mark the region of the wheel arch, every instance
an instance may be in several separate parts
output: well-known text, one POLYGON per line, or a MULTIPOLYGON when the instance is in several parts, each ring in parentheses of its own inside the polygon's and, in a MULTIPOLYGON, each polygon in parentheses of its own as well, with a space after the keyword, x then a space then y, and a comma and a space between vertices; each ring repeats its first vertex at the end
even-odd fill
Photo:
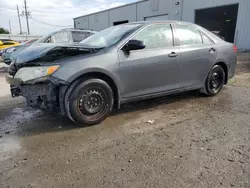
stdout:
POLYGON ((103 70, 96 69, 92 69, 87 71, 80 73, 82 74, 75 75, 75 76, 70 78, 68 81, 70 83, 68 87, 68 88, 78 80, 82 80, 90 78, 95 78, 100 79, 106 82, 111 88, 113 92, 114 96, 114 107, 119 108, 120 108, 120 91, 118 83, 118 81, 110 74, 103 70))
POLYGON ((223 84, 227 84, 228 82, 228 69, 229 71, 227 64, 223 61, 219 61, 217 62, 212 66, 218 65, 222 67, 225 73, 225 83, 223 84))
MULTIPOLYGON (((211 65, 211 66, 208 73, 207 73, 205 78, 203 82, 204 84, 205 85, 207 77, 208 76, 211 69, 216 65, 218 65, 222 67, 225 73, 225 83, 223 84, 227 84, 228 82, 228 69, 229 71, 228 65, 224 62, 226 61, 220 60, 217 61, 211 65)), ((206 89, 204 86, 200 91, 203 93, 207 93, 206 89)))

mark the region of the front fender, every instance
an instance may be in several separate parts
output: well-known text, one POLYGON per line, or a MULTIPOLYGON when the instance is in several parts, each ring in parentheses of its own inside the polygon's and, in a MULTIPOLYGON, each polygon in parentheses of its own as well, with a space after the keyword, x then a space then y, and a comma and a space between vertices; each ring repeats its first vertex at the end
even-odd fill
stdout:
POLYGON ((108 56, 104 56, 106 57, 96 57, 88 59, 82 60, 83 59, 78 59, 74 61, 68 62, 64 62, 62 65, 52 76, 59 79, 60 80, 64 81, 69 84, 73 82, 80 77, 86 74, 93 73, 101 73, 111 78, 117 87, 117 88, 120 92, 121 80, 120 82, 119 71, 119 65, 118 61, 114 61, 114 57, 108 56))
POLYGON ((85 74, 95 72, 106 74, 108 76, 113 79, 114 82, 118 85, 120 85, 119 72, 119 62, 116 53, 101 53, 97 54, 93 54, 93 56, 83 57, 82 56, 76 57, 70 59, 66 59, 59 62, 61 66, 52 76, 56 77, 69 83, 70 83, 79 77, 85 74))
POLYGON ((106 75, 110 77, 116 84, 118 87, 118 82, 119 82, 115 75, 114 75, 108 71, 104 69, 96 67, 92 68, 89 68, 81 70, 77 72, 73 75, 72 75, 69 77, 68 77, 66 81, 70 83, 71 83, 77 79, 78 78, 86 74, 93 73, 101 73, 106 75))
POLYGON ((117 92, 117 107, 120 108, 120 101, 121 97, 120 92, 120 81, 114 75, 107 71, 103 69, 99 68, 95 67, 97 68, 90 68, 81 70, 74 74, 66 78, 68 79, 64 80, 64 81, 69 84, 62 86, 64 87, 59 87, 61 88, 59 93, 60 99, 60 106, 61 112, 64 116, 66 113, 64 106, 64 99, 66 91, 73 85, 78 83, 80 83, 76 81, 76 80, 81 77, 88 74, 97 73, 105 74, 107 76, 112 79, 116 86, 118 91, 117 92))

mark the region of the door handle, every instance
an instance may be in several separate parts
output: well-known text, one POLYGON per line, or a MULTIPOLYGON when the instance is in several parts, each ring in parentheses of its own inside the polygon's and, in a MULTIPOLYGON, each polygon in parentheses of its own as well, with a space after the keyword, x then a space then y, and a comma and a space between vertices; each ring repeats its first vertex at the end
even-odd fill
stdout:
POLYGON ((172 58, 174 58, 178 56, 178 54, 174 52, 171 52, 168 56, 172 58))
POLYGON ((212 53, 216 52, 216 49, 215 48, 212 48, 208 51, 212 53))

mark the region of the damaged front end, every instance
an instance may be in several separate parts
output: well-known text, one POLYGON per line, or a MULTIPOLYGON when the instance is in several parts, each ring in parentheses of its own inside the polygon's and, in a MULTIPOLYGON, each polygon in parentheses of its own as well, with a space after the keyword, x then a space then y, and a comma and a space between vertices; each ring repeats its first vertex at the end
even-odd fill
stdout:
POLYGON ((20 69, 14 77, 10 76, 6 76, 6 80, 10 85, 10 89, 12 97, 16 97, 21 96, 25 97, 29 106, 37 108, 48 108, 53 109, 57 107, 58 107, 58 93, 60 85, 64 85, 68 84, 64 81, 60 80, 50 75, 60 67, 58 66, 51 66, 49 67, 29 67, 20 69), (32 79, 31 77, 36 75, 32 74, 32 69, 37 72, 38 70, 38 73, 34 73, 38 75, 42 76, 37 78, 32 79), (41 70, 45 71, 42 74, 41 70), (41 75, 44 74, 43 76, 41 75))
POLYGON ((40 44, 38 45, 30 46, 24 49, 11 64, 9 68, 9 76, 6 77, 6 82, 10 84, 10 89, 12 97, 16 97, 21 96, 25 97, 29 106, 37 108, 50 108, 54 109, 60 106, 60 88, 65 88, 69 83, 63 80, 57 78, 53 76, 53 73, 59 69, 65 63, 63 60, 71 58, 75 56, 80 56, 96 52, 96 50, 90 48, 86 48, 81 46, 56 46, 50 45, 40 44))

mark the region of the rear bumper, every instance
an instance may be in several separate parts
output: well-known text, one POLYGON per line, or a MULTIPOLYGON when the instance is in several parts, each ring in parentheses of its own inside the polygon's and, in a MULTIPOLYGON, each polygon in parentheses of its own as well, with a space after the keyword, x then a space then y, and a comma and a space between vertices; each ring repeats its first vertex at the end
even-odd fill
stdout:
POLYGON ((235 75, 236 73, 236 67, 237 61, 237 57, 235 57, 235 59, 231 62, 228 72, 228 80, 232 79, 235 75))

